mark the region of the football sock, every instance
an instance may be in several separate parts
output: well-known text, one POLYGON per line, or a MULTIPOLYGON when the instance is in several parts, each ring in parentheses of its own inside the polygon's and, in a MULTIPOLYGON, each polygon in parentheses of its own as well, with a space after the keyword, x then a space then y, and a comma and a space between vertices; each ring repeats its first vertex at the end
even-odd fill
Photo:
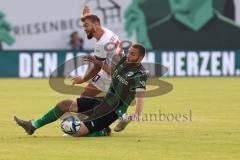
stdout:
POLYGON ((32 122, 32 124, 35 128, 39 128, 45 125, 53 122, 60 118, 64 113, 62 112, 58 106, 56 106, 53 108, 40 118, 32 122))
POLYGON ((96 137, 103 136, 107 136, 107 132, 106 132, 105 128, 102 130, 93 132, 88 134, 87 137, 96 137))

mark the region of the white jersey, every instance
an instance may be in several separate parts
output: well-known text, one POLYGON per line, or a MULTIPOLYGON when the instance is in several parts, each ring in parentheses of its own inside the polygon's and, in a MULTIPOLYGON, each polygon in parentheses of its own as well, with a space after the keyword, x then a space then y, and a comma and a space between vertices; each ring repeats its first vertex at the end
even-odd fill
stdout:
MULTIPOLYGON (((120 43, 121 43, 117 35, 113 33, 113 32, 106 28, 102 28, 104 29, 104 33, 100 39, 101 40, 97 41, 94 53, 94 55, 98 60, 105 61, 110 67, 112 64, 116 65, 116 63, 121 59, 119 58, 124 56, 124 52, 122 48, 121 50, 120 43)), ((100 90, 104 92, 107 92, 111 81, 111 76, 102 69, 101 69, 97 75, 91 80, 91 83, 95 86, 100 90)))

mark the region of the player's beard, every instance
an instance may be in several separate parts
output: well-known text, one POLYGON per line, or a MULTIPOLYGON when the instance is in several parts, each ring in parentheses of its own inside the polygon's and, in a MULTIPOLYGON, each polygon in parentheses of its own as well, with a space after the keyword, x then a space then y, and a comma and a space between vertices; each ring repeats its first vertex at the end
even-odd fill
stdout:
POLYGON ((87 33, 87 38, 90 39, 94 38, 93 37, 93 33, 92 32, 88 34, 87 33))
POLYGON ((88 35, 87 33, 87 37, 88 39, 92 39, 94 35, 94 31, 95 32, 93 28, 92 31, 91 29, 88 35))

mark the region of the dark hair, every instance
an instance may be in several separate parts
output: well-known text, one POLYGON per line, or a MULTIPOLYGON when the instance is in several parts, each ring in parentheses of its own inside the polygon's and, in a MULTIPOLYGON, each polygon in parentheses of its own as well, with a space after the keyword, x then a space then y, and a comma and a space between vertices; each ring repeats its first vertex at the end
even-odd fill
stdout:
POLYGON ((137 49, 139 54, 143 57, 145 56, 146 51, 145 47, 141 44, 135 44, 131 46, 136 49, 137 49))
POLYGON ((72 32, 70 35, 70 37, 73 38, 73 37, 76 33, 78 36, 78 32, 76 31, 72 32))
POLYGON ((100 24, 100 19, 97 15, 90 13, 86 13, 88 14, 85 14, 80 18, 82 22, 83 22, 88 19, 93 22, 96 22, 100 24))

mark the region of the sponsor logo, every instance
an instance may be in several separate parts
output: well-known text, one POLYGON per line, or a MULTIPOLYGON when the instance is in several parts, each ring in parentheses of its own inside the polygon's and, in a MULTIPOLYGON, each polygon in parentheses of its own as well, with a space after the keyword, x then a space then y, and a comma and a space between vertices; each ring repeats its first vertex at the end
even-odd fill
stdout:
POLYGON ((134 75, 134 73, 132 72, 128 72, 127 75, 127 77, 130 77, 134 75))
POLYGON ((127 85, 128 85, 128 83, 122 76, 118 75, 116 77, 122 84, 127 85))

